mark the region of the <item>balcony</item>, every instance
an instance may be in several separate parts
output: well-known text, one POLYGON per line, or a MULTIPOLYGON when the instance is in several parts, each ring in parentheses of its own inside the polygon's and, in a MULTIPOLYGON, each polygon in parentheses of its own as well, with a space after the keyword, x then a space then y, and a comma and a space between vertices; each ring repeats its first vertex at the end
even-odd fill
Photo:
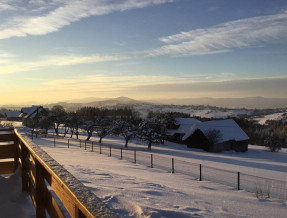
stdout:
POLYGON ((90 217, 117 217, 107 206, 72 175, 38 146, 32 142, 25 132, 20 132, 13 128, 7 128, 5 129, 0 129, 0 175, 14 173, 17 167, 20 166, 22 173, 22 191, 29 193, 30 196, 36 211, 36 217, 90 217))

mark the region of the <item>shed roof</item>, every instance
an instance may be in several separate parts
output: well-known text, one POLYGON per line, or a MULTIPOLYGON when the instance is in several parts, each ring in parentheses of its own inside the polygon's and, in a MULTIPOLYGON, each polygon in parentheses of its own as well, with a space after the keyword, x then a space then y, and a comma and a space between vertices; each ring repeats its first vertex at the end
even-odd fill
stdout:
POLYGON ((17 117, 21 114, 20 113, 19 111, 7 111, 4 113, 8 118, 17 117))
POLYGON ((176 123, 180 126, 179 127, 178 129, 169 129, 167 132, 167 134, 172 135, 176 133, 182 133, 186 134, 190 129, 191 126, 198 123, 200 123, 202 122, 197 119, 193 118, 175 118, 176 123))

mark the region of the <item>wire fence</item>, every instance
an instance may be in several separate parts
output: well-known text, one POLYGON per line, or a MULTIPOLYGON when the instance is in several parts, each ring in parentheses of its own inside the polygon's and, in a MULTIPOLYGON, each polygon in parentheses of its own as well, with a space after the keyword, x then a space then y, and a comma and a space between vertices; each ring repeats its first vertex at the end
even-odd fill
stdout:
POLYGON ((278 180, 260 177, 243 173, 220 169, 200 164, 192 163, 184 161, 168 156, 156 154, 149 152, 134 150, 127 148, 118 148, 111 145, 101 144, 97 142, 91 141, 80 140, 72 138, 57 137, 49 135, 44 137, 50 138, 54 145, 54 147, 63 147, 72 148, 78 147, 88 151, 95 152, 120 159, 147 166, 153 168, 164 170, 170 173, 178 173, 190 176, 200 181, 204 180, 214 182, 232 187, 237 190, 245 190, 254 193, 257 198, 276 198, 284 200, 287 200, 287 182, 278 180))

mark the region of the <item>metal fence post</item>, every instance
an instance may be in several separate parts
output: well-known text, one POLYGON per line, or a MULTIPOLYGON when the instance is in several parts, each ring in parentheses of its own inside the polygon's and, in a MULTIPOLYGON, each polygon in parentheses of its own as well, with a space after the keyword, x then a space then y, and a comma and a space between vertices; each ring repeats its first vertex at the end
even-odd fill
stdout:
POLYGON ((134 163, 136 163, 136 150, 134 150, 134 163))
POLYGON ((92 153, 94 149, 93 148, 93 141, 92 144, 92 153))
POLYGON ((111 158, 111 145, 110 148, 110 155, 109 155, 111 158))
POLYGON ((81 139, 80 141, 80 149, 81 147, 81 139))
POLYGON ((54 138, 54 148, 56 146, 55 137, 54 138))
POLYGON ((174 158, 172 158, 172 173, 174 173, 174 158))
POLYGON ((121 161, 122 159, 122 147, 121 149, 121 161))
POLYGON ((200 181, 202 181, 202 164, 200 164, 200 181))
POLYGON ((85 142, 84 148, 86 151, 86 141, 87 143, 86 139, 85 142))
POLYGON ((69 147, 69 138, 68 140, 68 149, 69 147))
POLYGON ((153 154, 151 154, 151 168, 153 168, 153 154))
POLYGON ((240 190, 240 172, 238 172, 238 190, 240 190))

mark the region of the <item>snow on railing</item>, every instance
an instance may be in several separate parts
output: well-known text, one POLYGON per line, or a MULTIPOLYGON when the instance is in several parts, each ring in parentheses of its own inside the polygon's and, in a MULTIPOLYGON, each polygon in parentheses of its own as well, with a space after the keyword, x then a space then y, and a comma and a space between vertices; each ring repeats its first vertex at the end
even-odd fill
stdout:
POLYGON ((20 165, 22 170, 22 190, 29 193, 36 210, 36 217, 46 217, 47 212, 50 217, 117 217, 107 206, 72 175, 45 152, 31 141, 29 137, 25 136, 25 133, 20 133, 12 128, 0 129, 0 174, 9 174, 14 173, 18 165, 20 165))

